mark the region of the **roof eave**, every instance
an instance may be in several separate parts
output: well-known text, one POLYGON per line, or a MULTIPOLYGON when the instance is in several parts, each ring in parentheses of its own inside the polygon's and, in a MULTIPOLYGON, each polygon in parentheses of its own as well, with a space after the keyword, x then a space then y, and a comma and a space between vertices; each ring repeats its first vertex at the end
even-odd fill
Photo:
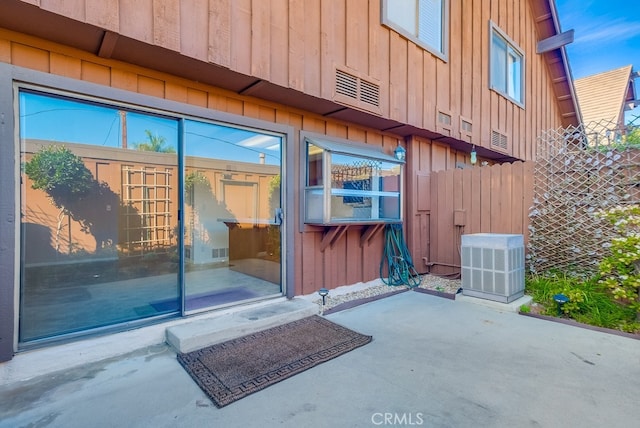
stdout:
MULTIPOLYGON (((557 104, 559 107, 562 118, 562 125, 567 126, 571 125, 576 126, 582 122, 582 115, 579 106, 574 85, 573 78, 566 51, 565 46, 563 45, 542 54, 547 64, 554 88, 557 104)), ((545 39, 562 33, 555 2, 555 0, 531 0, 530 3, 533 12, 537 30, 538 38, 545 39)))

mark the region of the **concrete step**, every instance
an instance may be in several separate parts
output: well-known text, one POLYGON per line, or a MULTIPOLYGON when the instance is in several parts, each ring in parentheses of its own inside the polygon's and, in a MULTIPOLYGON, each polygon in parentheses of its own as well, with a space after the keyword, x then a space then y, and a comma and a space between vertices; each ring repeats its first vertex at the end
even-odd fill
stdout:
POLYGON ((211 345, 260 331, 310 316, 315 315, 319 313, 318 305, 307 300, 294 298, 290 300, 276 302, 257 307, 249 308, 230 313, 226 313, 204 319, 169 327, 166 330, 166 341, 177 351, 183 353, 194 351, 211 345))

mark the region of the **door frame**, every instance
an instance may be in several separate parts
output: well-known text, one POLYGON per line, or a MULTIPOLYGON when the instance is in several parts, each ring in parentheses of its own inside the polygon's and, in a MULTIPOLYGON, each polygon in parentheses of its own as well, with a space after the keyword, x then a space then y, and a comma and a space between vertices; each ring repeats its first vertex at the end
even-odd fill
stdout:
MULTIPOLYGON (((89 98, 97 98, 114 105, 123 104, 161 112, 173 117, 201 119, 280 134, 283 138, 281 166, 282 175, 281 186, 281 205, 284 215, 281 227, 282 247, 282 294, 291 299, 294 294, 294 217, 293 213, 295 204, 294 192, 287 189, 295 189, 294 160, 298 140, 293 126, 243 116, 124 90, 42 72, 0 62, 0 94, 7 95, 0 98, 0 114, 9 119, 3 123, 4 132, 0 133, 5 151, 0 158, 2 169, 1 177, 5 184, 0 191, 1 200, 0 213, 5 219, 20 219, 21 189, 18 185, 20 176, 20 140, 16 133, 17 127, 13 120, 17 103, 13 96, 15 83, 41 87, 44 92, 66 92, 89 98)), ((28 348, 18 348, 18 325, 19 315, 21 246, 20 241, 20 221, 11 221, 0 224, 0 233, 4 244, 0 252, 8 257, 0 257, 0 267, 12 279, 0 285, 0 321, 0 332, 2 338, 14 338, 11 340, 0 340, 0 361, 11 359, 14 353, 28 348)), ((158 320, 142 319, 138 322, 130 322, 104 329, 90 330, 82 337, 128 330, 135 326, 150 325, 158 320)), ((53 339, 55 343, 76 339, 80 335, 72 335, 53 339)), ((180 182, 180 198, 184 197, 183 186, 180 182)), ((182 157, 179 152, 179 168, 182 168, 182 157)), ((180 248, 183 253, 185 248, 180 241, 180 248)), ((182 278, 178 286, 183 287, 182 278)))

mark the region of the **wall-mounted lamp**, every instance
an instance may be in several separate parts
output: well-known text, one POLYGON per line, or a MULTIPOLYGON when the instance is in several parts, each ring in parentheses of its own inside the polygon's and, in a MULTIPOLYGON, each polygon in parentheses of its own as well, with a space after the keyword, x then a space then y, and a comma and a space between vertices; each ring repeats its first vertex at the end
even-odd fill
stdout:
POLYGON ((394 151, 394 156, 397 160, 402 161, 404 161, 406 158, 406 151, 398 142, 398 145, 394 151))
POLYGON ((475 149, 475 145, 473 145, 472 150, 470 153, 470 161, 472 165, 475 165, 477 162, 477 154, 475 149))

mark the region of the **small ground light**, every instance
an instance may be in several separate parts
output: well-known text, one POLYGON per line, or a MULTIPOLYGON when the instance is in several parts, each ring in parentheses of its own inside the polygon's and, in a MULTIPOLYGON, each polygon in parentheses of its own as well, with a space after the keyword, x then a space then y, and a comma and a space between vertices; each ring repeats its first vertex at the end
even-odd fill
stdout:
POLYGON ((329 290, 325 288, 321 288, 318 292, 318 294, 322 297, 322 301, 323 307, 325 304, 325 299, 328 294, 329 294, 329 290))
POLYGON ((563 305, 569 301, 569 298, 565 295, 561 293, 557 294, 556 294, 552 297, 557 304, 557 313, 559 317, 562 313, 562 309, 563 305))
POLYGON ((318 289, 318 293, 322 298, 322 305, 321 314, 324 315, 325 297, 329 294, 329 290, 323 287, 319 291, 318 289))

